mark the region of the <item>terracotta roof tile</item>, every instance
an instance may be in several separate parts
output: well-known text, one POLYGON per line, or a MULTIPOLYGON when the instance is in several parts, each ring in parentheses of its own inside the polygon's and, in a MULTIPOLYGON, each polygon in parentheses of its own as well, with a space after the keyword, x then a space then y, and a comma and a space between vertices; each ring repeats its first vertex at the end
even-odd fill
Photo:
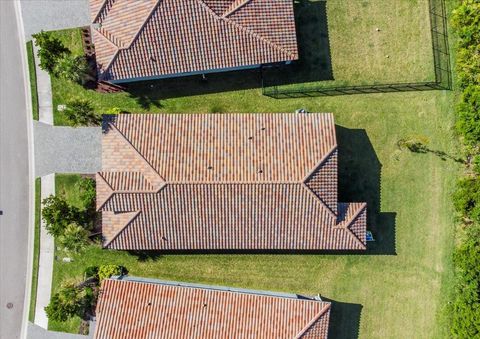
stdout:
POLYGON ((365 249, 366 213, 365 204, 337 204, 337 149, 333 116, 329 114, 202 114, 177 115, 160 114, 156 115, 124 115, 105 117, 102 164, 103 171, 97 175, 98 208, 108 221, 104 235, 106 246, 113 249, 202 250, 292 249, 303 250, 330 249, 365 249), (129 221, 129 225, 112 225, 113 214, 139 211, 134 220, 129 221))
POLYGON ((138 339, 159 337, 166 338, 228 338, 233 336, 247 338, 286 338, 303 337, 323 339, 327 337, 331 303, 329 303, 303 297, 299 298, 295 295, 273 294, 266 292, 242 290, 229 290, 225 288, 181 285, 170 282, 140 282, 131 277, 130 280, 105 280, 102 285, 96 312, 97 322, 94 337, 98 339, 102 338, 134 338, 138 339))
POLYGON ((176 1, 172 0, 145 0, 139 1, 109 0, 98 10, 99 4, 94 1, 90 4, 92 13, 97 10, 99 14, 94 17, 93 26, 99 72, 102 80, 116 80, 186 73, 294 60, 298 58, 292 0, 278 0, 220 1, 216 4, 211 1, 193 0, 176 1), (114 49, 102 40, 108 40, 118 48, 114 49), (97 36, 102 35, 103 39, 97 36))

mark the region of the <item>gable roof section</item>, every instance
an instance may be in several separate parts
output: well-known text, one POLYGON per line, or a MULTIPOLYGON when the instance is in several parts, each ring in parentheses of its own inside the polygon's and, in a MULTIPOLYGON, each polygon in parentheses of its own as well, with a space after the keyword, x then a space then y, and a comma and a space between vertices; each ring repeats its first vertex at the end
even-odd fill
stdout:
POLYGON ((96 0, 90 1, 99 76, 103 80, 117 80, 178 74, 294 60, 298 58, 292 0, 228 0, 224 1, 198 0, 141 0, 137 1, 117 0, 105 0, 102 4, 96 0), (104 41, 112 43, 115 48, 104 41))
POLYGON ((225 288, 219 287, 148 280, 126 277, 121 280, 111 279, 103 280, 96 313, 97 322, 94 337, 98 339, 103 338, 149 338, 153 337, 178 338, 226 338, 234 334, 239 337, 252 338, 309 338, 313 332, 318 339, 327 338, 331 304, 327 302, 286 294, 225 288))
POLYGON ((102 155, 102 172, 97 173, 97 208, 102 211, 104 246, 114 249, 145 250, 243 250, 270 249, 274 250, 365 249, 366 209, 364 204, 337 204, 337 148, 332 114, 226 114, 148 115, 105 116, 102 155), (119 218, 123 213, 136 213, 134 218, 119 218))

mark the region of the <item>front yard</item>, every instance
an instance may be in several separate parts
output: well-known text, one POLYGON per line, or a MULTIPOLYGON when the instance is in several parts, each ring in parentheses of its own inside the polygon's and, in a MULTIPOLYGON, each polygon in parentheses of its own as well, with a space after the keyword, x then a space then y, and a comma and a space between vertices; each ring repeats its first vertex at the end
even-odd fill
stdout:
MULTIPOLYGON (((303 106, 311 112, 333 112, 336 118, 340 168, 340 198, 345 201, 368 201, 369 226, 376 240, 365 255, 165 255, 153 253, 141 256, 125 252, 103 250, 97 245, 92 245, 71 263, 62 262, 63 254, 57 251, 54 266, 53 291, 57 289, 63 280, 81 276, 86 267, 106 263, 126 265, 132 275, 165 279, 314 295, 318 294, 334 301, 330 337, 335 338, 418 338, 449 338, 446 308, 451 289, 453 271, 451 260, 453 246, 454 220, 450 197, 460 165, 449 159, 443 159, 433 152, 421 154, 400 150, 397 144, 400 139, 419 137, 428 141, 428 149, 456 156, 457 147, 453 133, 453 91, 432 91, 276 100, 261 95, 258 72, 210 75, 207 83, 202 83, 199 78, 137 83, 129 87, 128 92, 116 94, 101 94, 59 79, 52 79, 54 107, 74 97, 89 98, 99 113, 115 106, 131 113, 154 112, 179 113, 204 112, 291 112, 303 106)), ((334 78, 342 77, 349 81, 378 80, 386 81, 423 80, 432 78, 431 43, 428 39, 428 29, 421 27, 428 21, 426 1, 352 1, 328 0, 326 4, 329 15, 329 37, 334 78), (374 39, 387 31, 391 38, 374 39), (350 56, 338 55, 340 50, 351 52, 350 56), (394 61, 392 68, 385 64, 394 61)), ((74 184, 81 177, 58 175, 57 180, 57 194, 64 194, 71 203, 80 203, 74 184)), ((80 320, 74 319, 68 322, 48 324, 52 330, 77 331, 80 320)), ((78 37, 74 31, 61 32, 62 39, 78 50, 78 37)), ((55 124, 69 124, 61 112, 55 112, 55 124)))

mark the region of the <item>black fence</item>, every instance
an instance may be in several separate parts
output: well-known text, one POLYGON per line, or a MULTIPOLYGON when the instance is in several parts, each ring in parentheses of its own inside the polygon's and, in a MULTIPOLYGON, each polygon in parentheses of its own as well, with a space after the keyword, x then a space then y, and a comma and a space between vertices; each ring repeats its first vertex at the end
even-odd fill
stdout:
POLYGON ((379 84, 352 86, 328 86, 311 84, 299 84, 292 88, 288 88, 281 85, 270 85, 267 83, 265 73, 262 72, 262 94, 276 99, 305 97, 328 96, 359 94, 415 91, 438 90, 448 90, 452 88, 451 70, 448 39, 447 18, 447 14, 444 0, 429 0, 429 10, 432 44, 433 57, 435 72, 435 80, 430 82, 395 83, 387 84, 379 84))

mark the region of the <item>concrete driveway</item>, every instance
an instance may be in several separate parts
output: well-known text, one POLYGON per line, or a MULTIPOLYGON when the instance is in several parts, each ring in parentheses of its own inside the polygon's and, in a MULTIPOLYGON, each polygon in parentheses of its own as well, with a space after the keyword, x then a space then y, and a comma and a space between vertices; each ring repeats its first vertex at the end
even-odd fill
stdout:
POLYGON ((34 126, 35 173, 35 176, 38 177, 53 173, 73 173, 92 174, 101 170, 101 140, 102 132, 101 127, 81 127, 77 128, 54 126, 35 121, 34 126))
POLYGON ((30 40, 32 34, 37 33, 43 30, 47 31, 86 26, 90 24, 89 5, 87 0, 20 0, 21 6, 26 40, 30 40))

